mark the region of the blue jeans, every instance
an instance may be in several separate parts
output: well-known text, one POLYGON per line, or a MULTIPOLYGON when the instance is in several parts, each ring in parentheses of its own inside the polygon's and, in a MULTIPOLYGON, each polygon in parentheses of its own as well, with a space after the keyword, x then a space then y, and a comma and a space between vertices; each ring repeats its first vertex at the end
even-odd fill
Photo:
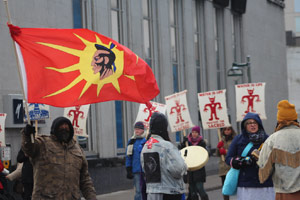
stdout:
POLYGON ((141 174, 139 173, 135 173, 133 174, 134 176, 134 185, 136 192, 134 199, 135 200, 142 200, 141 188, 140 183, 141 174))

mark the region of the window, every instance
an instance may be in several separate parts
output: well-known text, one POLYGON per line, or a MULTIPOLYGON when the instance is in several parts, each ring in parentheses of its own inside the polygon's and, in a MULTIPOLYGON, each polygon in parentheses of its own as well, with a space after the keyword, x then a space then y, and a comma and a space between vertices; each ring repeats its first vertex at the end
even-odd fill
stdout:
POLYGON ((144 0, 142 1, 143 11, 143 27, 144 41, 144 45, 143 54, 145 58, 145 60, 150 67, 152 67, 152 47, 151 43, 152 39, 152 36, 151 32, 152 32, 151 26, 152 16, 150 10, 151 12, 151 5, 149 0, 144 0))
MULTIPOLYGON (((174 0, 169 0, 169 12, 170 28, 171 48, 171 57, 173 76, 173 91, 176 92, 174 93, 179 92, 179 69, 178 52, 178 22, 177 17, 178 15, 176 3, 178 1, 174 0)), ((176 132, 176 142, 179 142, 181 137, 181 133, 180 132, 176 132)))
MULTIPOLYGON (((120 43, 124 42, 123 41, 122 34, 123 29, 122 24, 122 5, 120 0, 111 0, 111 26, 112 30, 111 31, 112 35, 112 39, 120 43)), ((118 151, 118 153, 123 153, 122 151, 125 147, 124 127, 124 123, 123 119, 125 119, 124 115, 125 115, 124 109, 125 103, 121 101, 115 101, 115 105, 116 135, 116 140, 118 151), (118 150, 122 149, 121 150, 121 151, 118 150)))
POLYGON ((295 17, 296 28, 296 32, 300 32, 300 17, 295 17))
POLYGON ((294 8, 295 12, 300 12, 300 0, 294 0, 294 8))
POLYGON ((170 17, 169 15, 170 21, 170 29, 171 47, 171 60, 173 68, 173 88, 174 92, 179 92, 179 84, 178 59, 178 48, 177 50, 178 44, 178 38, 177 40, 178 34, 178 27, 177 20, 176 15, 177 17, 176 6, 176 0, 169 0, 169 9, 170 17))
POLYGON ((215 10, 215 48, 216 56, 217 76, 217 87, 218 89, 222 89, 226 87, 226 68, 224 64, 225 63, 224 42, 224 12, 223 8, 216 7, 215 10))
POLYGON ((201 48, 200 43, 201 39, 200 24, 200 16, 197 14, 201 13, 200 8, 200 3, 194 0, 192 1, 193 5, 193 20, 194 38, 195 57, 195 62, 197 77, 197 91, 198 93, 202 91, 201 86, 201 68, 200 57, 201 48))
MULTIPOLYGON (((87 26, 88 17, 88 2, 85 0, 86 1, 78 0, 74 0, 72 1, 73 11, 73 27, 76 28, 91 28, 87 26), (85 13, 85 15, 82 14, 85 13)), ((89 137, 88 138, 79 136, 78 135, 77 140, 81 147, 86 151, 91 151, 95 150, 95 149, 92 142, 95 135, 93 134, 92 127, 93 123, 92 123, 91 119, 93 119, 96 113, 92 113, 91 110, 92 110, 94 105, 91 105, 90 109, 89 110, 87 121, 87 128, 86 130, 89 137)))

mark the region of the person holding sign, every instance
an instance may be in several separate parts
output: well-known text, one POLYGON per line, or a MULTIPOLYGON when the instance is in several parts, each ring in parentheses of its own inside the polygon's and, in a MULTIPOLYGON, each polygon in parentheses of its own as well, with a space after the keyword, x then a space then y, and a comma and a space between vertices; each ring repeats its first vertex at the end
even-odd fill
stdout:
POLYGON ((45 135, 36 137, 32 144, 30 135, 35 133, 35 128, 28 124, 22 131, 23 136, 22 143, 22 150, 29 156, 33 166, 34 182, 32 200, 43 199, 57 199, 77 200, 81 198, 80 191, 86 200, 96 200, 96 192, 88 171, 88 164, 83 151, 77 142, 73 138, 74 134, 74 130, 70 120, 64 117, 58 117, 53 122, 51 128, 50 136, 45 135))
POLYGON ((267 138, 268 136, 265 132, 262 122, 258 114, 248 112, 241 123, 241 127, 242 133, 234 138, 230 146, 225 159, 227 164, 236 169, 239 169, 240 171, 238 179, 237 192, 237 200, 255 200, 253 199, 273 200, 275 199, 275 195, 271 178, 269 178, 266 182, 262 184, 259 182, 258 173, 259 169, 256 163, 255 159, 251 154, 254 149, 259 149, 259 148, 267 138), (248 149, 246 157, 240 157, 245 148, 248 149))
MULTIPOLYGON (((189 189, 188 200, 197 200, 198 198, 198 194, 200 195, 201 199, 202 200, 207 200, 209 199, 207 194, 204 189, 204 182, 206 182, 206 174, 205 167, 202 167, 202 168, 195 171, 188 171, 188 177, 189 189)), ((188 143, 188 146, 200 146, 204 148, 206 148, 206 143, 203 138, 200 134, 200 126, 196 126, 192 128, 192 132, 186 137, 184 137, 181 147, 182 148, 186 147, 186 143, 188 143)))
MULTIPOLYGON (((228 150, 230 145, 231 144, 233 139, 236 135, 236 133, 232 127, 230 126, 231 127, 226 127, 221 129, 221 141, 218 143, 216 151, 217 156, 220 156, 219 165, 219 177, 220 175, 222 182, 222 186, 224 183, 226 175, 230 168, 230 166, 226 164, 225 160, 223 158, 222 160, 222 155, 225 156, 226 156, 228 150)), ((230 199, 229 196, 225 195, 223 195, 223 199, 225 200, 229 200, 230 199)))
POLYGON ((126 164, 127 178, 130 179, 134 179, 134 185, 136 193, 134 199, 135 200, 142 200, 141 184, 142 175, 142 171, 140 161, 140 154, 144 145, 146 141, 144 134, 144 126, 143 122, 139 121, 135 123, 134 128, 134 134, 133 136, 128 142, 126 154, 126 164))
POLYGON ((261 183, 268 179, 272 175, 273 180, 276 194, 276 200, 300 200, 300 162, 299 158, 300 138, 300 126, 297 120, 298 116, 294 104, 290 104, 287 100, 281 100, 277 106, 278 110, 277 115, 277 125, 275 131, 265 142, 263 146, 259 155, 258 165, 260 166, 259 173, 259 178, 261 183))
POLYGON ((148 139, 143 148, 141 154, 141 162, 144 173, 145 171, 146 182, 147 196, 147 200, 181 200, 185 190, 183 179, 183 175, 187 172, 187 166, 182 158, 178 149, 175 145, 171 143, 168 133, 168 123, 167 119, 165 115, 161 113, 156 112, 151 116, 150 123, 150 132, 148 136, 148 139))

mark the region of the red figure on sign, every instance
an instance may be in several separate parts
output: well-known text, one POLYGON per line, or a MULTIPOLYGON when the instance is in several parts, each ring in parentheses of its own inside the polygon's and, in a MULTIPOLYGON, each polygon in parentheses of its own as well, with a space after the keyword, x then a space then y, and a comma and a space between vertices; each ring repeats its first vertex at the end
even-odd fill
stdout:
POLYGON ((176 106, 172 107, 171 110, 170 114, 171 114, 175 113, 173 112, 174 108, 177 114, 177 119, 176 124, 178 124, 180 122, 184 122, 184 120, 183 120, 181 111, 182 111, 186 110, 186 108, 184 104, 180 104, 180 101, 179 100, 175 100, 175 102, 176 106), (182 107, 182 110, 181 109, 182 107))
POLYGON ((218 105, 218 109, 221 110, 222 110, 222 107, 220 102, 215 102, 215 97, 210 97, 212 98, 209 98, 210 103, 205 105, 204 108, 204 112, 207 112, 208 111, 207 107, 209 107, 211 111, 211 115, 209 121, 212 121, 214 117, 217 120, 219 120, 218 116, 217 118, 216 108, 218 105))
POLYGON ((83 119, 84 117, 84 112, 82 111, 80 111, 80 107, 82 106, 75 106, 75 110, 70 110, 68 114, 69 118, 70 117, 73 115, 70 113, 73 113, 74 117, 72 123, 73 127, 75 123, 76 128, 77 127, 79 127, 78 122, 78 118, 81 113, 81 117, 79 118, 83 119))
POLYGON ((2 131, 1 125, 0 124, 0 134, 2 131))
POLYGON ((145 119, 144 120, 145 122, 149 122, 149 121, 151 117, 154 112, 159 112, 155 110, 157 109, 155 108, 158 108, 152 105, 153 106, 149 109, 148 107, 145 108, 143 112, 146 113, 148 110, 149 114, 148 117, 145 119))
POLYGON ((242 97, 241 103, 244 103, 247 102, 243 99, 248 99, 248 106, 246 111, 244 112, 246 113, 250 112, 250 108, 251 110, 251 112, 257 112, 253 109, 254 105, 254 103, 253 105, 255 97, 257 97, 256 102, 260 102, 259 95, 253 95, 254 91, 254 89, 250 90, 252 89, 246 89, 248 90, 248 94, 250 95, 246 95, 242 97))

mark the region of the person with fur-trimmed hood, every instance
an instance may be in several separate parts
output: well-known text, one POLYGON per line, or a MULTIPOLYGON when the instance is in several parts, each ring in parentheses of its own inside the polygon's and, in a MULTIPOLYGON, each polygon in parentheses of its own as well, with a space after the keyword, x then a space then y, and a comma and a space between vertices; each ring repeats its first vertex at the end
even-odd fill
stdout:
POLYGON ((185 188, 183 180, 183 176, 187 170, 187 166, 182 158, 178 149, 175 145, 171 143, 168 133, 168 123, 167 119, 165 115, 161 113, 156 112, 151 116, 150 123, 150 131, 148 139, 143 148, 141 154, 141 162, 144 173, 145 171, 146 182, 147 196, 147 200, 181 200, 182 196, 185 192, 185 188))
POLYGON ((273 186, 272 179, 269 178, 266 182, 262 184, 259 182, 258 173, 259 168, 256 163, 256 159, 251 155, 252 151, 259 148, 267 138, 268 136, 265 132, 262 122, 258 114, 248 112, 241 123, 241 127, 242 133, 234 138, 230 146, 225 159, 226 163, 232 167, 240 170, 238 179, 237 194, 237 200, 255 200, 253 199, 274 200, 275 198, 275 194, 273 186), (249 143, 252 143, 253 145, 245 157, 240 157, 243 151, 249 143))
POLYGON ((70 120, 64 117, 58 117, 53 122, 51 128, 51 136, 41 135, 43 136, 38 136, 34 139, 34 143, 31 142, 31 134, 35 133, 35 128, 28 124, 22 131, 23 136, 22 145, 22 150, 29 156, 33 166, 34 180, 34 185, 32 197, 32 200, 46 199, 65 200, 77 200, 81 198, 80 191, 86 200, 96 200, 96 192, 88 171, 88 164, 83 151, 77 142, 73 138, 74 130, 70 120))
POLYGON ((259 173, 259 178, 261 183, 265 182, 271 175, 272 177, 276 194, 276 200, 300 200, 300 126, 297 120, 298 115, 295 109, 295 105, 288 102, 288 100, 283 100, 278 103, 277 108, 278 109, 277 116, 277 125, 275 131, 265 142, 259 155, 258 165, 260 166, 259 173))
POLYGON ((140 155, 143 147, 146 141, 144 133, 144 126, 143 122, 139 121, 135 123, 134 128, 134 134, 130 140, 128 142, 126 153, 126 161, 125 166, 126 164, 127 178, 129 179, 134 179, 135 195, 134 200, 142 200, 142 195, 143 177, 141 165, 140 160, 140 155))

